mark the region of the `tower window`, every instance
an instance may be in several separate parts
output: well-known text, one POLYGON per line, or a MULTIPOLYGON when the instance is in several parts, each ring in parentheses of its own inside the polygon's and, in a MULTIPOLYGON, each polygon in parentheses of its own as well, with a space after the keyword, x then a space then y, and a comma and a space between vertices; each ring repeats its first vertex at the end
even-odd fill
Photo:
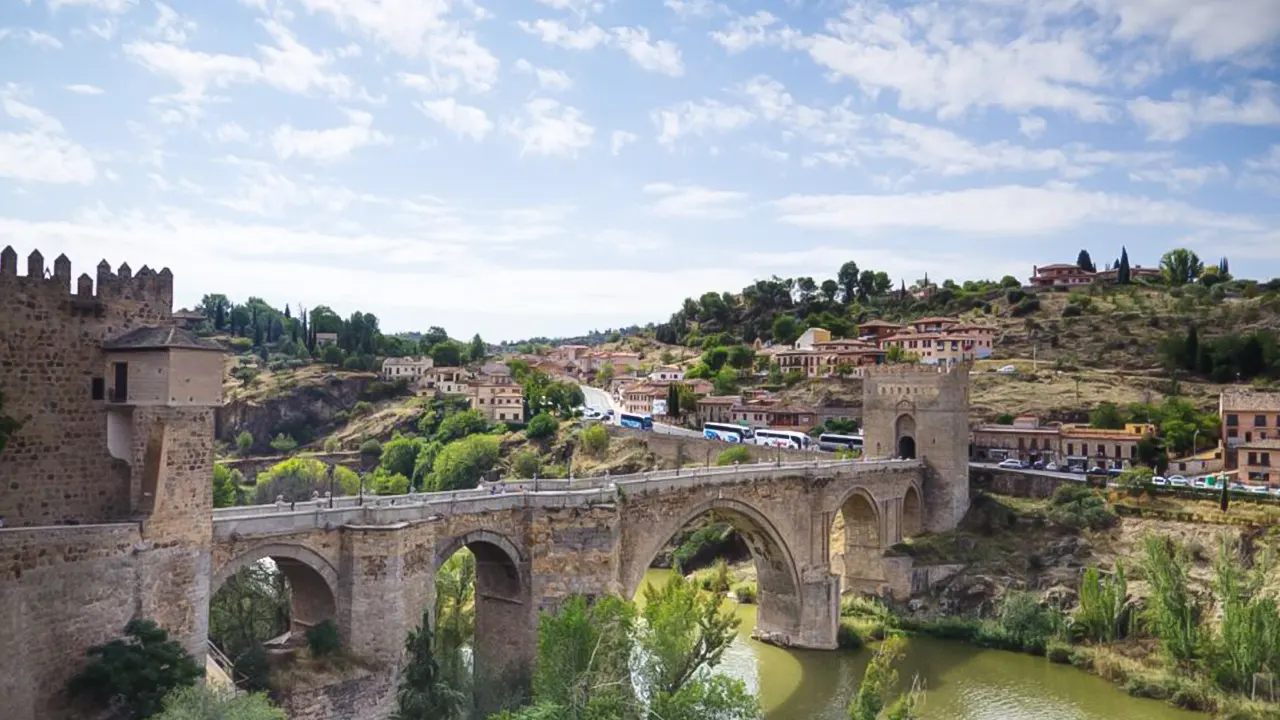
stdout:
POLYGON ((92 378, 91 395, 91 399, 96 400, 103 400, 105 396, 105 382, 104 378, 92 378))

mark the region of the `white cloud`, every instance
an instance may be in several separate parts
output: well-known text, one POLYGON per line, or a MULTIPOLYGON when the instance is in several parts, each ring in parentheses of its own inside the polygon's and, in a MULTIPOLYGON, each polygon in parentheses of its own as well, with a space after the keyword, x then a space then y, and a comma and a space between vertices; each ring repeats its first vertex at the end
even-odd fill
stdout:
POLYGON ((1201 62, 1221 60, 1256 50, 1265 51, 1266 46, 1280 40, 1280 15, 1274 0, 1092 0, 1098 11, 1117 16, 1119 20, 1115 33, 1117 38, 1130 39, 1140 35, 1152 35, 1165 39, 1172 44, 1187 48, 1194 59, 1201 62))
POLYGON ((974 173, 1004 170, 1013 171, 1045 171, 1065 167, 1068 163, 1067 155, 1061 150, 1034 150, 1001 141, 980 146, 945 129, 908 122, 886 115, 878 115, 875 120, 876 127, 885 134, 883 138, 862 144, 863 151, 868 154, 876 154, 906 160, 927 171, 946 176, 956 176, 974 173))
POLYGON ((1047 130, 1047 121, 1040 116, 1022 116, 1018 118, 1019 124, 1019 132, 1028 137, 1034 139, 1039 137, 1047 130))
POLYGON ((64 89, 75 94, 90 95, 100 95, 105 93, 104 89, 93 85, 85 84, 71 84, 64 86, 64 89))
POLYGON ((1266 152, 1258 156, 1246 159, 1244 163, 1244 172, 1241 177, 1241 184, 1247 187, 1254 187, 1274 195, 1280 196, 1280 144, 1274 144, 1266 152))
POLYGON ((788 161, 791 155, 788 152, 775 149, 760 143, 751 143, 746 146, 746 149, 753 154, 770 161, 784 163, 788 161))
POLYGON ((361 147, 390 143, 390 137, 372 128, 373 116, 367 112, 346 110, 349 125, 321 130, 301 130, 288 125, 280 126, 272 136, 272 145, 278 157, 282 159, 296 157, 325 162, 330 162, 342 159, 361 147))
POLYGON ((740 204, 747 197, 746 193, 710 189, 699 186, 658 182, 646 184, 642 189, 643 194, 658 196, 647 208, 650 213, 658 217, 720 220, 741 217, 746 213, 740 204))
POLYGON ((232 122, 219 124, 214 133, 216 139, 222 143, 232 143, 247 142, 250 138, 248 131, 239 124, 232 122))
POLYGON ((601 0, 537 0, 541 4, 556 10, 561 10, 568 11, 581 16, 592 13, 598 13, 603 11, 605 7, 605 3, 601 0))
POLYGON ((590 50, 609 41, 609 35, 597 25, 586 23, 577 28, 571 28, 563 22, 544 19, 538 19, 531 23, 518 20, 517 25, 527 33, 535 35, 543 42, 567 49, 583 51, 590 50))
POLYGON ((904 109, 936 111, 941 118, 955 118, 972 109, 996 107, 1017 113, 1042 108, 1068 112, 1088 122, 1108 121, 1113 115, 1105 97, 1096 90, 1106 82, 1106 72, 1090 52, 1091 42, 1084 32, 1060 31, 1049 37, 1029 34, 1011 39, 987 29, 979 20, 952 16, 932 5, 900 7, 876 3, 850 7, 839 20, 829 21, 825 32, 807 38, 807 50, 814 61, 839 76, 851 79, 870 95, 886 89, 897 93, 898 105, 904 109))
POLYGON ((157 16, 155 23, 148 29, 148 34, 161 40, 169 43, 184 44, 188 38, 188 33, 194 32, 197 28, 197 24, 193 21, 180 15, 169 6, 157 1, 155 5, 157 16))
POLYGON ((684 67, 680 51, 674 43, 664 40, 651 42, 648 30, 644 28, 616 27, 612 31, 615 40, 623 51, 642 69, 678 78, 684 74, 684 67))
POLYGON ((754 121, 756 116, 744 107, 727 105, 718 101, 708 99, 700 102, 687 101, 667 108, 653 111, 651 117, 659 132, 658 142, 665 145, 672 145, 681 137, 690 135, 701 136, 711 133, 728 132, 742 128, 754 121))
POLYGON ((1139 124, 1146 127, 1148 140, 1175 142, 1188 137, 1195 129, 1212 125, 1280 126, 1280 103, 1276 84, 1258 82, 1251 85, 1247 97, 1239 103, 1228 92, 1210 96, 1200 95, 1184 90, 1175 92, 1170 101, 1160 101, 1144 96, 1128 102, 1128 109, 1139 124))
POLYGON ((725 29, 709 33, 710 38, 723 47, 731 55, 739 53, 756 46, 778 46, 786 48, 794 46, 802 39, 800 33, 786 26, 774 30, 779 19, 771 13, 761 10, 750 16, 740 16, 729 22, 725 29))
POLYGON ((594 127, 584 121, 581 111, 576 108, 562 105, 552 99, 538 98, 524 104, 525 117, 512 120, 507 123, 506 130, 521 141, 521 155, 564 156, 575 157, 579 150, 590 146, 595 131, 594 127))
POLYGON ((77 183, 88 184, 96 178, 96 166, 88 151, 68 138, 60 122, 36 108, 18 101, 14 87, 0 88, 0 106, 6 115, 26 127, 22 132, 0 132, 0 176, 22 181, 61 184, 77 183))
POLYGON ((1178 167, 1174 166, 1155 168, 1136 169, 1129 172, 1129 178, 1134 181, 1160 184, 1174 192, 1185 192, 1193 190, 1212 181, 1228 178, 1231 174, 1224 164, 1219 164, 1190 167, 1178 167))
POLYGON ((479 142, 495 127, 482 109, 457 103, 452 97, 439 100, 421 102, 419 107, 423 113, 449 130, 461 136, 470 137, 474 142, 479 142))
POLYGON ((26 43, 33 47, 44 49, 54 50, 63 48, 63 43, 54 36, 28 28, 0 28, 0 42, 10 39, 26 43))
POLYGON ((524 58, 519 58, 515 64, 515 69, 521 73, 535 76, 541 89, 555 91, 569 90, 573 84, 572 79, 564 72, 549 68, 537 67, 524 58))
POLYGON ((1140 226, 1186 226, 1245 231, 1261 229, 1253 220, 1198 209, 1181 203, 1151 200, 1147 198, 1078 190, 1068 186, 1057 185, 1048 187, 1002 186, 947 192, 929 192, 893 195, 791 195, 775 202, 780 222, 801 227, 834 230, 868 232, 910 228, 939 230, 978 235, 1002 235, 1047 234, 1101 222, 1140 226))
POLYGON ((137 0, 47 0, 50 9, 56 11, 63 7, 83 7, 109 13, 125 13, 137 4, 137 0))
POLYGON ((664 6, 671 10, 682 19, 703 18, 729 11, 725 6, 712 0, 664 0, 664 6))
POLYGON ((611 153, 615 156, 619 154, 623 147, 638 141, 638 135, 628 131, 620 130, 616 130, 612 132, 610 145, 611 153))
POLYGON ((432 77, 459 84, 476 91, 489 90, 497 80, 500 62, 490 51, 479 43, 474 33, 464 28, 460 19, 451 16, 454 10, 471 8, 473 18, 478 14, 471 3, 436 0, 429 2, 404 2, 377 0, 299 0, 311 13, 328 13, 340 28, 349 32, 356 31, 373 38, 403 57, 427 60, 432 77))

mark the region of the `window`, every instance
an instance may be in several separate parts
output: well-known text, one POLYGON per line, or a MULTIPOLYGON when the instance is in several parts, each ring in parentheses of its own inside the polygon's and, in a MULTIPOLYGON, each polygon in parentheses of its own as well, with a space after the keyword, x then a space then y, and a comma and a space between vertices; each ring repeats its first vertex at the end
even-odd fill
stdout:
POLYGON ((1257 465, 1257 453, 1253 452, 1249 452, 1247 455, 1247 465, 1257 465))
POLYGON ((1137 459, 1137 448, 1136 444, 1130 447, 1130 459, 1137 459))
POLYGON ((1260 458, 1260 465, 1266 467, 1270 466, 1270 453, 1261 453, 1260 458))
POLYGON ((102 400, 105 396, 105 378, 92 378, 91 399, 96 400, 102 400))
POLYGON ((1230 428, 1227 432, 1227 438, 1238 438, 1238 430, 1234 428, 1230 428))
POLYGON ((1114 454, 1117 459, 1122 458, 1122 451, 1121 446, 1117 444, 1114 447, 1114 454))
POLYGON ((1254 427, 1266 427, 1267 423, 1266 421, 1267 419, 1265 415, 1258 414, 1260 415, 1255 415, 1254 422, 1254 427))
POLYGON ((1234 414, 1228 414, 1226 417, 1226 425, 1230 427, 1237 426, 1238 424, 1238 416, 1234 414))

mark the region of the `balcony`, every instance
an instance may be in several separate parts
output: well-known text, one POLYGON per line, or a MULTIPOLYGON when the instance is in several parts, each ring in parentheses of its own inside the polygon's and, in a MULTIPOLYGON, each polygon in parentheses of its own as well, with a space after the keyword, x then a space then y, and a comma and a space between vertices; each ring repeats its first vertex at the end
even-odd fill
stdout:
POLYGON ((106 397, 107 402, 113 404, 128 404, 128 393, 126 387, 112 387, 107 390, 106 397))

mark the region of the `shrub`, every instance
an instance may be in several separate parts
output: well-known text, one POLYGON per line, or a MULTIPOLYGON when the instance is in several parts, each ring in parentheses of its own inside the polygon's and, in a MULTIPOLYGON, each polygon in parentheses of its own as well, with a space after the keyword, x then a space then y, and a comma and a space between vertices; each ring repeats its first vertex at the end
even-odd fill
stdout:
POLYGON ((865 644, 861 634, 856 626, 852 623, 848 621, 841 621, 838 626, 837 635, 837 643, 839 648, 844 649, 861 649, 865 644))
POLYGON ((512 458, 511 463, 511 471, 514 476, 518 478, 532 478, 540 475, 541 463, 537 453, 527 450, 516 453, 512 458))
POLYGON ((377 467, 369 478, 369 485, 375 495, 401 495, 408 492, 410 483, 406 476, 398 473, 392 473, 381 467, 377 467))
POLYGON ((245 352, 252 349, 253 345, 253 342, 251 338, 236 337, 230 339, 229 343, 232 349, 238 353, 245 352))
POLYGON ((373 410, 373 404, 365 400, 359 400, 351 409, 349 417, 357 417, 371 413, 373 410))
POLYGON ((716 463, 719 466, 725 466, 732 465, 736 463, 749 463, 751 459, 749 450, 745 446, 737 445, 721 452, 717 458, 716 463))
POLYGON ((414 474, 417 457, 424 447, 425 443, 419 438, 397 435, 382 446, 379 458, 379 466, 391 474, 399 474, 409 478, 414 474))
POLYGON ((1052 641, 1046 645, 1045 652, 1046 658, 1051 662, 1058 664, 1067 664, 1071 663, 1072 649, 1070 645, 1056 641, 1052 641))
POLYGON ((473 435, 445 445, 436 458, 427 485, 431 491, 444 491, 475 488, 482 477, 496 465, 500 456, 499 439, 486 435, 473 435))
POLYGON ((999 626, 1006 636, 1017 645, 1028 652, 1039 653, 1043 652, 1058 625, 1056 613, 1043 606, 1031 593, 1013 591, 1006 594, 1001 603, 999 614, 999 626))
POLYGON ((540 440, 552 437, 556 434, 559 424, 551 415, 543 411, 531 418, 525 431, 528 438, 534 440, 540 440))
POLYGON ((324 657, 337 653, 341 647, 341 639, 336 625, 328 619, 306 630, 306 640, 312 657, 324 657))
POLYGON ((238 685, 252 692, 271 690, 270 676, 271 672, 270 661, 263 645, 257 644, 245 651, 233 661, 233 673, 238 685))
POLYGON ((382 451, 382 445, 375 439, 370 438, 362 442, 359 447, 359 451, 362 455, 371 456, 380 456, 382 451))
POLYGON ((1111 642, 1122 636, 1121 620, 1127 598, 1127 583, 1122 563, 1117 562, 1116 574, 1103 580, 1097 568, 1091 567, 1086 570, 1079 589, 1079 606, 1074 616, 1073 627, 1078 627, 1085 636, 1093 640, 1111 642))
POLYGON ((270 446, 276 451, 284 454, 288 454, 293 452, 297 449, 298 445, 297 441, 291 436, 282 433, 279 434, 271 441, 270 446))
POLYGON ((336 438, 330 438, 326 439, 323 445, 325 452, 330 453, 337 452, 342 447, 336 438))
POLYGON ((733 592, 739 602, 745 604, 753 604, 757 601, 758 595, 758 587, 756 583, 744 582, 733 587, 733 592))
POLYGON ((175 690, 163 699, 164 709, 160 714, 152 716, 152 720, 288 720, 286 712, 273 706, 267 695, 260 693, 245 695, 229 696, 207 686, 192 686, 175 690))
POLYGON ((472 435, 486 432, 489 427, 488 421, 479 410, 472 409, 467 411, 453 413, 444 418, 437 429, 435 439, 445 444, 472 435))
POLYGON ((587 454, 597 457, 603 456, 608 449, 610 442, 610 438, 604 426, 599 424, 595 424, 583 430, 580 436, 581 443, 584 450, 587 454))
POLYGON ((1062 485, 1055 489, 1047 515, 1051 521, 1075 529, 1088 529, 1095 530, 1110 527, 1116 523, 1117 517, 1113 510, 1107 506, 1106 500, 1089 488, 1079 485, 1062 485))
POLYGON ((1080 317, 1083 313, 1083 309, 1081 306, 1068 303, 1061 312, 1061 318, 1080 317))
POLYGON ((242 455, 248 454, 251 450, 255 441, 253 435, 247 431, 242 431, 236 435, 236 445, 238 452, 242 455))
POLYGON ((203 674, 203 670, 177 642, 170 640, 166 631, 149 620, 133 620, 125 628, 126 637, 88 649, 89 664, 70 682, 69 691, 73 696, 87 698, 101 708, 109 707, 118 708, 131 718, 139 719, 152 716, 160 710, 163 698, 176 688, 194 685, 203 674))

